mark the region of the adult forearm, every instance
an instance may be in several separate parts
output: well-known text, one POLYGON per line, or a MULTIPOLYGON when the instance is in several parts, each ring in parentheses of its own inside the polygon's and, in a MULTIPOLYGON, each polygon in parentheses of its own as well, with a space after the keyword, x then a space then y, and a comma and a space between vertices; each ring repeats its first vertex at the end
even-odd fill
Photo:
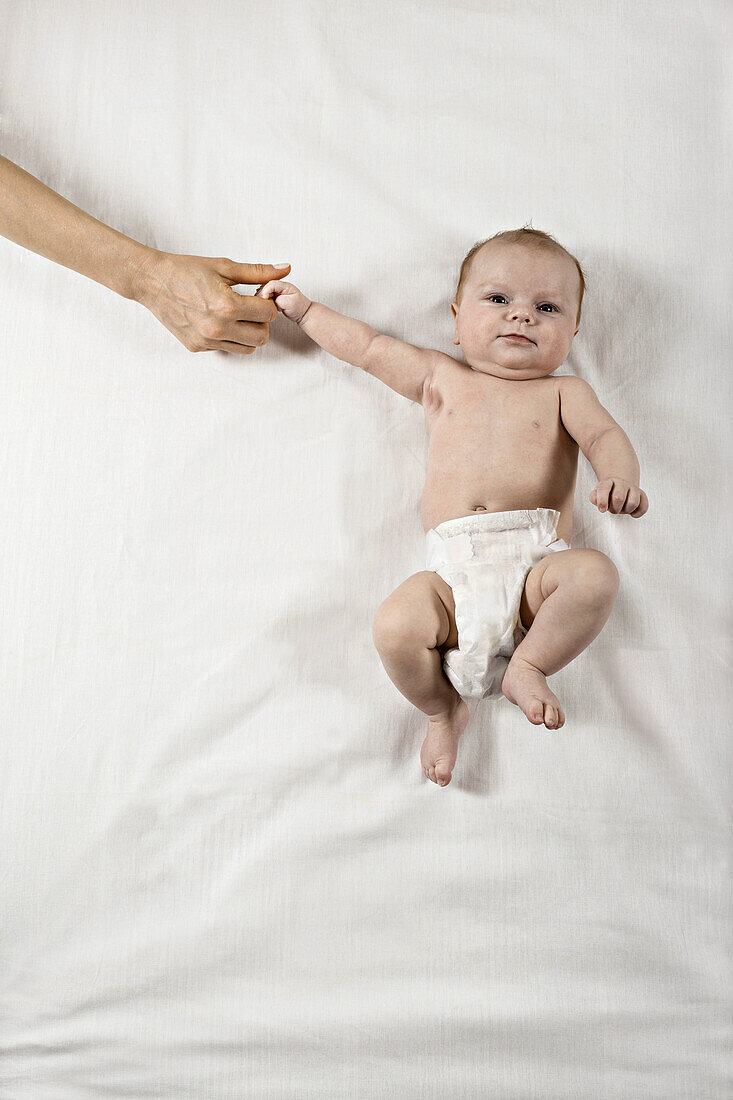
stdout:
POLYGON ((100 222, 56 193, 26 171, 4 157, 0 157, 0 234, 27 249, 75 271, 107 287, 126 298, 135 298, 138 292, 140 272, 153 250, 100 222))
POLYGON ((601 434, 590 448, 587 456, 599 481, 609 478, 621 478, 638 487, 640 472, 639 463, 634 449, 622 428, 618 426, 607 429, 601 434))
POLYGON ((371 342, 377 334, 375 330, 363 322, 340 314, 319 302, 314 301, 310 304, 299 325, 307 335, 333 356, 363 369, 371 342))

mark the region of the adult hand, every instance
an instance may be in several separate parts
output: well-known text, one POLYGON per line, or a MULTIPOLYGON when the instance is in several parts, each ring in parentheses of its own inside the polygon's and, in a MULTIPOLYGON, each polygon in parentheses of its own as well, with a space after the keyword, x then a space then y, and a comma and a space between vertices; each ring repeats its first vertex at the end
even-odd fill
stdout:
POLYGON ((17 244, 96 281, 125 297, 140 301, 189 351, 220 350, 246 355, 269 341, 269 324, 278 316, 275 304, 260 297, 240 295, 231 286, 242 284, 257 285, 286 276, 291 265, 238 264, 228 259, 170 254, 145 246, 92 217, 14 163, 0 156, 0 234, 17 244))
POLYGON ((133 297, 142 304, 190 351, 224 351, 246 356, 269 341, 269 325, 278 315, 274 302, 254 295, 242 295, 232 289, 233 285, 257 285, 285 276, 290 270, 290 264, 276 265, 237 263, 229 259, 172 254, 150 249, 137 269, 133 297))

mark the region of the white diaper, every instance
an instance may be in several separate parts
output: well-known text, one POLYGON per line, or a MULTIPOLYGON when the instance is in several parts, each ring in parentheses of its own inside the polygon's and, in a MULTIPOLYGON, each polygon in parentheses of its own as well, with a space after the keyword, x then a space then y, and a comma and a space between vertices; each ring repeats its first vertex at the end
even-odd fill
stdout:
POLYGON ((549 553, 570 548, 564 540, 556 538, 556 526, 561 514, 556 509, 539 509, 478 513, 447 521, 427 533, 427 569, 437 572, 451 587, 455 603, 455 615, 459 646, 444 653, 443 667, 446 676, 461 696, 480 698, 500 694, 503 675, 513 652, 527 633, 518 617, 525 580, 530 569, 549 553))

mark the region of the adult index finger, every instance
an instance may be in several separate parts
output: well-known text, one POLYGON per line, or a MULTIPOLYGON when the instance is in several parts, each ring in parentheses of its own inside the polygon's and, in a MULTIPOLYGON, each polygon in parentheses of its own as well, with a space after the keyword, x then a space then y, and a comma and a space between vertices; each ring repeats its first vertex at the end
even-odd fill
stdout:
POLYGON ((218 260, 220 274, 232 285, 255 285, 264 283, 271 280, 283 278, 291 269, 291 265, 287 263, 277 265, 238 263, 225 258, 218 260))

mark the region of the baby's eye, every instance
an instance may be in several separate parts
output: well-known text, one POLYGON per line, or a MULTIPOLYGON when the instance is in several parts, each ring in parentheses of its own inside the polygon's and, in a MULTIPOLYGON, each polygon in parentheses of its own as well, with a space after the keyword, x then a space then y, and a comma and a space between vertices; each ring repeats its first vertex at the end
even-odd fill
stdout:
MULTIPOLYGON (((544 311, 546 307, 553 311, 557 312, 557 308, 550 303, 544 303, 538 307, 538 308, 544 311)), ((502 301, 506 301, 505 297, 500 294, 493 294, 488 296, 487 300, 492 301, 496 299, 501 299, 502 301)))

